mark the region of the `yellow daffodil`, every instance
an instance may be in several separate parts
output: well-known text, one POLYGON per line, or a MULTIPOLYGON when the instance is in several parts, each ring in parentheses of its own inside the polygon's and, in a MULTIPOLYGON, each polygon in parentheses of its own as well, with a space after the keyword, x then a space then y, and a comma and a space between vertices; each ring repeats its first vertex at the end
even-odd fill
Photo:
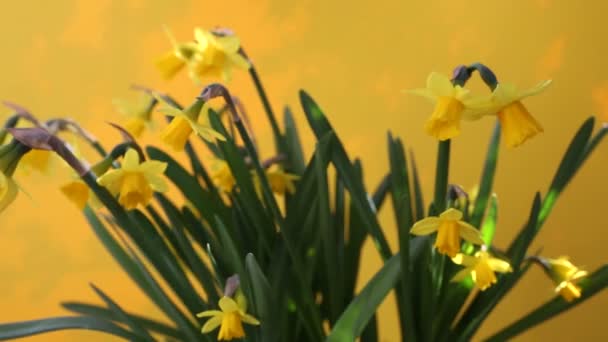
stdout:
POLYGON ((556 285, 555 292, 560 294, 566 301, 570 302, 581 296, 581 288, 576 284, 579 280, 585 277, 588 273, 571 263, 568 257, 562 256, 556 259, 543 258, 541 259, 546 268, 548 273, 556 285))
POLYGON ((235 179, 230 169, 228 164, 223 160, 219 159, 215 159, 211 164, 210 171, 210 175, 212 180, 217 187, 222 191, 227 193, 231 192, 234 187, 236 183, 235 179))
POLYGON ((471 275, 473 280, 478 288, 483 291, 488 288, 493 284, 497 282, 495 272, 505 273, 513 271, 509 263, 503 260, 492 257, 486 250, 480 250, 473 256, 460 253, 453 257, 452 261, 457 264, 465 266, 465 268, 456 273, 450 281, 457 282, 464 280, 467 276, 471 275))
POLYGON ((537 134, 544 131, 542 126, 534 119, 521 102, 525 97, 535 95, 543 91, 551 84, 551 79, 540 83, 534 87, 528 90, 519 90, 514 85, 499 83, 492 94, 492 100, 493 104, 497 109, 497 115, 500 122, 505 143, 509 147, 516 147, 537 134))
POLYGON ((121 100, 114 100, 113 102, 117 110, 125 116, 126 120, 123 125, 128 132, 136 138, 140 137, 144 131, 146 127, 152 125, 151 116, 152 110, 156 100, 148 95, 147 94, 143 94, 140 100, 135 103, 131 103, 121 100))
POLYGON ((24 155, 20 163, 20 168, 27 172, 31 170, 35 170, 39 172, 44 174, 48 173, 51 168, 52 160, 54 152, 46 150, 31 150, 24 155))
POLYGON ((426 88, 410 90, 409 92, 413 94, 425 97, 435 103, 435 108, 431 116, 427 121, 425 125, 425 131, 430 135, 442 141, 458 136, 460 133, 460 123, 462 119, 469 120, 475 120, 488 113, 491 108, 490 97, 475 97, 471 95, 470 91, 458 85, 453 85, 448 77, 439 73, 433 72, 428 76, 426 88))
POLYGON ((130 148, 125 155, 121 168, 108 171, 97 180, 99 184, 106 187, 112 194, 119 195, 119 202, 127 209, 133 209, 140 205, 146 205, 152 200, 153 191, 163 192, 167 191, 167 184, 162 176, 167 166, 167 163, 156 161, 145 161, 141 163, 137 152, 130 148))
POLYGON ((185 66, 193 62, 202 58, 200 46, 194 41, 182 43, 178 43, 168 29, 164 28, 172 46, 172 50, 163 55, 156 63, 156 67, 160 72, 163 78, 168 79, 172 78, 176 74, 185 66))
MULTIPOLYGON (((266 176, 268 180, 270 186, 273 192, 280 195, 287 193, 291 194, 295 193, 296 188, 295 187, 294 181, 298 180, 300 177, 296 175, 284 172, 284 170, 278 166, 275 165, 266 171, 266 176)), ((255 183, 259 185, 259 182, 255 183)))
POLYGON ((197 80, 206 76, 217 77, 221 77, 226 82, 230 81, 232 77, 232 68, 239 68, 245 70, 249 69, 250 65, 249 61, 239 53, 240 46, 240 42, 239 38, 233 35, 219 35, 210 31, 197 28, 195 30, 195 38, 200 52, 190 65, 189 63, 191 76, 197 80))
POLYGON ((102 208, 102 204, 92 190, 81 180, 74 180, 62 186, 60 190, 65 196, 81 210, 83 210, 88 203, 91 208, 96 209, 102 208))
POLYGON ((162 132, 160 137, 162 141, 176 151, 182 151, 190 135, 194 131, 206 140, 212 142, 216 140, 225 141, 225 137, 220 134, 211 128, 208 122, 208 110, 202 101, 197 99, 193 105, 184 110, 180 110, 172 106, 160 98, 162 105, 159 111, 166 115, 173 117, 170 123, 162 132), (204 121, 203 125, 198 122, 201 113, 204 121))
POLYGON ((481 245, 483 242, 479 230, 467 223, 461 220, 462 216, 462 212, 453 208, 449 208, 437 217, 427 217, 415 223, 410 232, 415 235, 428 235, 437 231, 435 246, 440 253, 445 254, 451 257, 455 257, 460 250, 460 240, 461 238, 474 244, 481 245))
POLYGON ((5 174, 1 169, 0 171, 0 213, 9 205, 16 199, 18 192, 18 188, 15 182, 10 176, 5 174))
POLYGON ((245 335, 242 322, 254 325, 259 325, 260 323, 256 318, 246 313, 246 300, 244 296, 237 294, 236 301, 229 297, 224 296, 219 301, 219 306, 221 310, 208 310, 197 314, 197 317, 212 317, 202 326, 201 333, 208 333, 214 330, 219 326, 220 328, 217 340, 229 340, 243 338, 245 335))

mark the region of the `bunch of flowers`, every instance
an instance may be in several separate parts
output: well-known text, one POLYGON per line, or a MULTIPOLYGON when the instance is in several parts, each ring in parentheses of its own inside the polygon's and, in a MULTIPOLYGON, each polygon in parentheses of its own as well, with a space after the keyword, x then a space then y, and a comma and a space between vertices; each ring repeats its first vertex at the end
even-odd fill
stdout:
POLYGON ((489 341, 504 341, 588 299, 608 285, 608 266, 588 273, 564 257, 552 258, 528 251, 563 190, 608 131, 605 126, 593 135, 594 118, 587 119, 574 136, 544 197, 538 192, 532 202, 528 219, 509 247, 493 245, 497 226, 498 200, 492 189, 502 138, 507 148, 519 146, 543 130, 521 101, 544 90, 550 80, 524 91, 500 81, 488 67, 478 63, 456 67, 452 78, 431 72, 426 88, 408 91, 432 100, 436 105, 424 128, 429 135, 439 140, 434 194, 431 201, 425 203, 413 154, 408 159, 402 141, 389 133, 387 143, 390 168, 373 192, 364 185, 361 161, 351 159, 324 112, 306 92, 300 91, 301 106, 317 141, 313 154, 305 158, 291 111, 287 107, 280 127, 257 73, 234 33, 227 29, 195 30, 194 41, 179 43, 169 33, 172 49, 156 63, 162 75, 169 78, 185 68, 197 84, 208 77, 229 81, 234 68, 248 70, 262 102, 273 133, 275 150, 263 159, 243 106, 224 85, 215 82, 202 88, 201 94, 185 107, 163 92, 136 86, 143 99, 139 105, 117 104, 128 117, 123 125, 115 125, 125 140, 109 150, 71 119, 55 119, 42 123, 22 107, 7 103, 15 112, 0 133, 0 144, 11 134, 12 139, 0 146, 0 212, 16 198, 19 190, 12 177, 18 164, 43 165, 52 152, 62 158, 78 175, 60 189, 82 212, 107 250, 164 316, 161 321, 128 310, 94 284, 92 288, 106 305, 68 302, 62 304, 75 315, 0 324, 0 339, 20 337, 62 329, 91 329, 136 341, 206 341, 239 339, 250 341, 378 341, 376 309, 391 290, 395 291, 403 341, 469 341, 499 302, 534 265, 543 268, 554 283, 557 296, 489 337, 489 341), (468 192, 449 181, 451 141, 461 133, 461 120, 485 120, 497 116, 477 190, 468 192), (365 239, 371 239, 385 264, 358 293, 355 289, 361 264, 361 251, 365 239), (399 237, 399 251, 392 251, 376 215, 390 196, 399 237), (170 120, 159 135, 168 152, 157 146, 141 147, 136 140, 149 128, 157 111, 170 120), (66 133, 81 137, 99 153, 92 165, 77 155, 64 138, 66 133), (477 73, 490 89, 489 95, 475 95, 464 86, 477 73), (223 106, 215 111, 209 102, 219 98, 223 106), (201 149, 206 149, 214 158, 200 160, 201 149), (179 163, 175 157, 185 152, 188 163, 179 163), (19 121, 30 122, 30 128, 15 128, 19 121))

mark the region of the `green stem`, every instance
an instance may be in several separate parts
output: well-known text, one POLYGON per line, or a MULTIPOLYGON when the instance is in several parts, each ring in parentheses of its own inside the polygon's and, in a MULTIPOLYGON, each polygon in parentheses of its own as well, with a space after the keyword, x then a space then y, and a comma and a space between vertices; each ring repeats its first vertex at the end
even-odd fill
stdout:
POLYGON ((440 141, 438 145, 438 149, 436 169, 435 188, 434 197, 434 209, 436 212, 432 214, 438 214, 445 210, 446 202, 445 204, 448 184, 450 152, 450 144, 451 140, 447 140, 443 141, 440 141))

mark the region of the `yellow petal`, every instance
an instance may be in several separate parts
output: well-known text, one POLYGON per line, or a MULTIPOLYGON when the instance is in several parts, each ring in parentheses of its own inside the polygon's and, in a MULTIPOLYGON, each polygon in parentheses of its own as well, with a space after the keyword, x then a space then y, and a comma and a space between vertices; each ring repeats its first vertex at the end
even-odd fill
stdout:
MULTIPOLYGON (((159 107, 158 111, 167 116, 174 117, 183 115, 183 112, 177 108, 174 107, 161 100, 163 104, 159 107)), ((158 100, 161 97, 157 97, 158 100)))
POLYGON ((462 217, 462 212, 454 208, 449 208, 440 214, 439 218, 443 220, 448 220, 459 221, 462 217))
POLYGON ((500 273, 505 273, 512 272, 512 268, 510 264, 507 262, 503 260, 496 258, 489 258, 488 263, 493 270, 500 273))
POLYGON ((436 96, 442 96, 449 97, 453 96, 454 92, 454 87, 452 83, 449 78, 445 75, 437 72, 432 72, 427 79, 427 88, 432 90, 436 96))
POLYGON ((521 92, 520 96, 522 98, 536 95, 540 93, 546 89, 552 82, 552 80, 546 80, 539 83, 533 87, 525 91, 521 92))
POLYGON ((194 122, 190 120, 190 122, 192 129, 204 139, 210 142, 214 142, 215 140, 226 141, 226 139, 223 135, 216 131, 212 128, 208 126, 202 125, 198 123, 194 122))
POLYGON ((153 174, 157 175, 164 174, 168 164, 164 162, 162 162, 155 160, 149 160, 139 165, 139 169, 141 172, 153 174))
POLYGON ((241 316, 241 320, 246 323, 254 325, 259 325, 260 323, 256 318, 248 314, 245 314, 241 316))
POLYGON ((16 199, 18 192, 18 187, 12 178, 5 176, 0 170, 0 212, 1 212, 16 199))
POLYGON ((211 318, 204 324, 201 330, 202 333, 207 333, 212 331, 216 329, 222 323, 222 319, 223 319, 222 315, 218 315, 211 318))
POLYGON ((477 264, 478 260, 478 258, 464 254, 460 253, 453 257, 452 260, 453 262, 460 265, 469 266, 473 266, 477 264))
POLYGON ((89 199, 89 194, 90 190, 86 184, 80 181, 74 181, 64 185, 59 190, 72 202, 81 210, 84 209, 89 199))
POLYGON ((209 317, 214 316, 223 315, 223 312, 218 310, 207 310, 196 314, 197 317, 209 317))
POLYGON ((170 79, 173 77, 185 66, 185 62, 183 60, 176 56, 175 52, 172 50, 162 56, 156 61, 155 65, 161 74, 164 79, 170 79))
POLYGON ((471 225, 465 222, 461 221, 458 222, 460 229, 460 236, 465 240, 478 245, 483 245, 484 243, 480 231, 471 225))
POLYGON ((431 89, 425 88, 419 88, 417 89, 405 90, 405 92, 411 94, 423 97, 433 102, 437 101, 437 97, 435 94, 431 89))
POLYGON ((410 232, 411 234, 416 235, 429 235, 438 230, 441 221, 438 217, 427 217, 415 223, 410 232))
POLYGON ((230 60, 234 65, 235 67, 246 70, 250 68, 251 67, 251 63, 243 56, 241 54, 235 53, 236 54, 231 54, 228 56, 230 60))
POLYGON ((152 189, 153 190, 157 192, 167 192, 169 188, 167 183, 165 179, 162 177, 156 174, 144 174, 145 178, 149 185, 152 189))
POLYGON ((219 301, 219 306, 224 313, 228 313, 236 311, 240 311, 238 305, 232 298, 224 296, 219 301))
POLYGON ((112 194, 116 194, 119 192, 124 174, 123 170, 119 169, 110 170, 103 175, 97 179, 98 184, 106 187, 112 194))
POLYGON ((238 37, 233 35, 229 36, 216 36, 215 40, 218 44, 222 50, 228 53, 235 53, 239 50, 240 46, 240 41, 238 37))
POLYGON ((452 277, 450 281, 453 282, 459 282, 465 279, 471 274, 472 270, 470 267, 468 267, 459 271, 452 277))
POLYGON ((126 171, 133 171, 137 169, 139 165, 140 159, 139 160, 139 155, 136 150, 132 149, 128 149, 124 157, 122 165, 122 169, 126 171))

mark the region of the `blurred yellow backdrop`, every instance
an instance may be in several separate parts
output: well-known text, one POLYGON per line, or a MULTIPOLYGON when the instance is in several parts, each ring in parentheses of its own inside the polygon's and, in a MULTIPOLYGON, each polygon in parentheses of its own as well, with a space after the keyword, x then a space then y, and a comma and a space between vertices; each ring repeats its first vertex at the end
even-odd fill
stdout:
MULTIPOLYGON (((2 44, 0 97, 23 105, 40 117, 70 116, 82 122, 85 127, 111 142, 119 138, 104 122, 120 120, 110 101, 114 98, 136 98, 129 85, 136 82, 169 92, 186 101, 200 91, 184 74, 169 82, 162 81, 153 66, 154 59, 170 47, 161 27, 166 23, 180 40, 190 39, 193 27, 228 26, 235 30, 258 68, 277 112, 286 104, 293 106, 309 154, 314 141, 297 102, 297 89, 304 88, 316 98, 347 145, 350 155, 362 157, 368 187, 375 186, 388 165, 385 144, 387 128, 403 138, 408 147, 415 149, 427 198, 431 195, 436 142, 424 134, 421 126, 432 108, 424 101, 401 93, 403 89, 423 86, 429 71, 449 72, 457 64, 481 61, 493 67, 500 79, 529 87, 545 77, 555 79, 549 91, 526 102, 530 110, 543 125, 546 132, 516 150, 502 147, 495 186, 500 202, 498 245, 507 245, 525 220, 535 190, 545 190, 570 138, 585 118, 594 114, 602 121, 608 118, 608 70, 605 19, 608 3, 541 0, 527 1, 312 1, 225 1, 64 0, 3 2, 0 32, 2 44)), ((65 314, 58 303, 65 300, 97 301, 87 283, 94 282, 129 310, 160 316, 101 247, 81 215, 59 192, 57 187, 71 175, 58 167, 52 175, 17 173, 17 180, 26 192, 0 218, 0 322, 5 322, 65 314)), ((564 193, 532 249, 543 247, 547 256, 568 254, 591 271, 608 260, 605 247, 608 236, 605 219, 608 165, 608 145, 601 146, 564 193)), ((603 293, 583 305, 521 336, 520 340, 599 340, 608 336, 604 325, 608 293, 603 293)), ((553 296, 551 283, 539 270, 533 270, 492 314, 478 336, 486 336, 553 296)), ((468 187, 476 184, 493 120, 465 124, 463 135, 453 142, 453 157, 450 181, 468 187)), ((229 88, 245 102, 268 155, 270 148, 270 131, 247 74, 238 72, 229 88)), ((29 339, 33 341, 112 340, 104 335, 80 331, 55 333, 29 339)), ((397 318, 394 308, 387 301, 381 311, 382 341, 394 341, 397 318)), ((364 278, 369 278, 380 263, 371 245, 366 246, 364 278)), ((386 233, 396 246, 392 214, 386 209, 381 214, 386 233)))

